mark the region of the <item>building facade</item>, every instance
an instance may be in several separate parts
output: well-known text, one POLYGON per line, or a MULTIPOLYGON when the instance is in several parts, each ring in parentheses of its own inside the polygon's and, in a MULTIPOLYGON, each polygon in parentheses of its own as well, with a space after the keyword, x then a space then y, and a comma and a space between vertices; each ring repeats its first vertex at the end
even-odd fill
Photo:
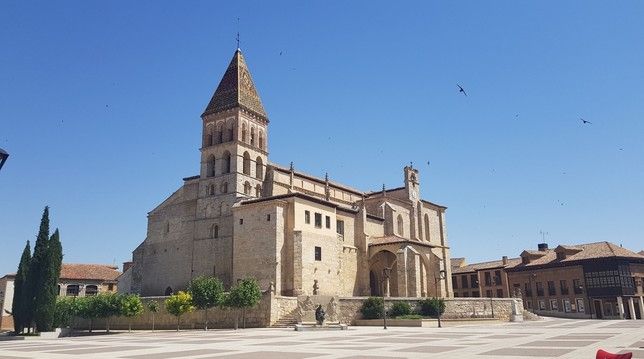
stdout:
MULTIPOLYGON (((117 292, 117 278, 120 274, 116 266, 93 264, 74 264, 62 263, 58 289, 59 296, 90 296, 105 292, 117 292)), ((0 278, 0 309, 3 313, 0 317, 0 329, 5 330, 13 330, 13 318, 10 313, 12 309, 13 302, 15 274, 8 274, 0 278)))
POLYGON ((538 314, 585 318, 604 318, 641 319, 644 312, 644 291, 643 287, 644 269, 644 256, 608 242, 599 242, 577 245, 561 245, 549 250, 547 244, 540 244, 537 250, 526 250, 521 253, 521 263, 506 269, 511 290, 520 292, 523 299, 524 306, 538 314))
POLYGON ((133 252, 132 265, 127 274, 131 292, 147 295, 164 295, 186 287, 191 279, 199 275, 215 275, 228 287, 240 278, 255 277, 264 290, 270 289, 279 295, 294 296, 309 294, 356 296, 375 294, 410 297, 432 296, 451 297, 451 272, 445 220, 445 207, 420 198, 420 172, 409 165, 403 169, 403 187, 373 191, 360 191, 323 177, 315 177, 296 170, 293 165, 283 166, 269 161, 269 121, 242 54, 238 48, 201 118, 203 122, 200 175, 185 178, 182 186, 149 214, 147 237, 133 252))
POLYGON ((505 255, 501 260, 477 263, 467 265, 464 260, 453 261, 452 272, 452 282, 454 297, 477 297, 502 298, 513 297, 515 293, 510 288, 506 269, 514 266, 521 262, 521 258, 507 258, 505 255))

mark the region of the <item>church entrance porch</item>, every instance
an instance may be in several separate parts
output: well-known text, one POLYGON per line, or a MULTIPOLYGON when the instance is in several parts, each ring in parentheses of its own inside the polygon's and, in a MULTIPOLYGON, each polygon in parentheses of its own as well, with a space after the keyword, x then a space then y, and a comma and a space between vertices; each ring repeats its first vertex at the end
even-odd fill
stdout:
POLYGON ((370 288, 371 295, 378 296, 407 297, 447 297, 445 278, 440 278, 441 262, 440 257, 432 252, 433 248, 425 243, 417 242, 396 237, 385 242, 380 238, 375 238, 369 247, 370 258, 369 262, 370 288), (389 279, 384 278, 384 271, 387 267, 390 271, 389 279))

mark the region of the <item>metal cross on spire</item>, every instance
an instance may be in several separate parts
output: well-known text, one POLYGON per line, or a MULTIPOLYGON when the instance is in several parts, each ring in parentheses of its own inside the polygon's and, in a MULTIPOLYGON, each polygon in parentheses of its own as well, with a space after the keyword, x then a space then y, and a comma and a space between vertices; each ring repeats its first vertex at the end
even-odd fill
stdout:
POLYGON ((240 49, 240 40, 239 23, 239 16, 237 19, 237 34, 236 38, 237 44, 237 49, 240 49))

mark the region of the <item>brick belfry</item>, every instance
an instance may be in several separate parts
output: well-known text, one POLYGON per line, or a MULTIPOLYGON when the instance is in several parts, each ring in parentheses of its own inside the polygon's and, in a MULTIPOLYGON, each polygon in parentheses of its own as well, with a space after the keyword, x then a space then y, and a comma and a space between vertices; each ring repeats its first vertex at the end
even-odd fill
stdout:
POLYGON ((227 288, 240 278, 251 277, 256 278, 263 290, 271 290, 280 295, 293 296, 313 294, 351 296, 381 295, 386 287, 385 295, 414 297, 431 296, 451 297, 451 272, 445 222, 446 207, 421 199, 419 170, 407 165, 403 170, 403 186, 386 190, 360 191, 332 180, 328 175, 318 177, 295 170, 294 166, 282 166, 268 161, 268 118, 241 51, 237 49, 201 118, 203 122, 200 175, 183 178, 182 186, 148 214, 147 238, 133 251, 132 263, 122 275, 119 287, 145 296, 162 295, 186 288, 190 280, 198 275, 217 276, 227 288), (382 276, 386 269, 392 273, 389 278, 382 276))

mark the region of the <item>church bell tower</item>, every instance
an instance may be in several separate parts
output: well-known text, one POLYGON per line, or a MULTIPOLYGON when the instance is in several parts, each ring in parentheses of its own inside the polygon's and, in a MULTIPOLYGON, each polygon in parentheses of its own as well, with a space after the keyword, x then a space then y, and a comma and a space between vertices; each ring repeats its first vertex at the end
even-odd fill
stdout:
POLYGON ((231 196, 236 199, 261 196, 268 154, 267 135, 268 118, 252 79, 250 72, 240 49, 237 49, 229 65, 209 103, 201 117, 203 121, 203 144, 201 150, 201 174, 203 188, 200 188, 200 194, 206 193, 207 196, 231 196))

